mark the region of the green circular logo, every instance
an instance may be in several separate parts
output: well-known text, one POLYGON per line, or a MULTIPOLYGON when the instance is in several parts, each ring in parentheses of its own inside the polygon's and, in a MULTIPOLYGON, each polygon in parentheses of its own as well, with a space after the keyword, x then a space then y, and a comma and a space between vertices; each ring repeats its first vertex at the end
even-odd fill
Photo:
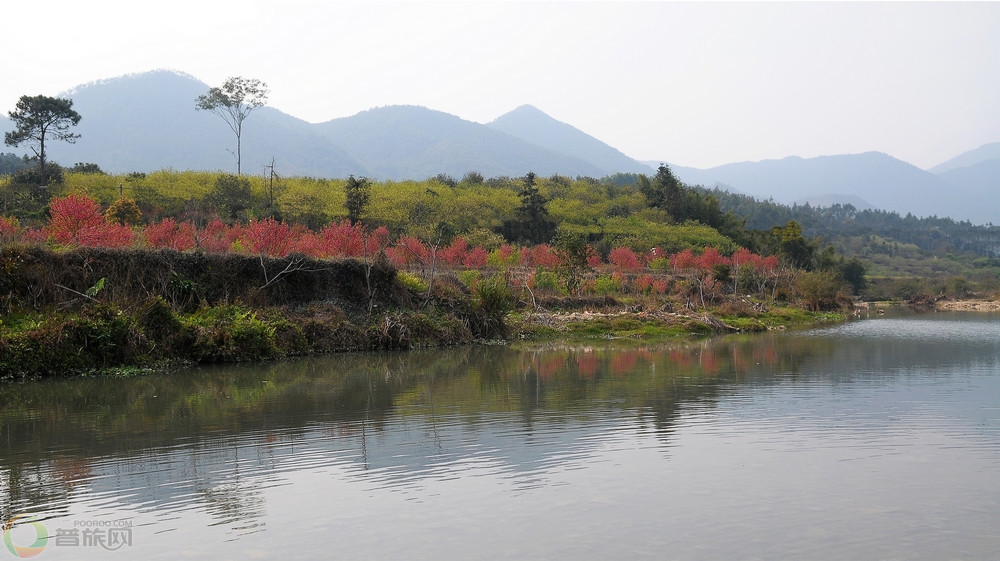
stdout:
POLYGON ((3 541, 7 549, 14 555, 20 558, 30 558, 40 555, 46 547, 49 535, 46 526, 32 516, 22 515, 17 515, 10 519, 3 527, 3 541), (27 546, 16 545, 13 540, 13 528, 16 522, 21 519, 33 528, 36 536, 34 542, 27 546))

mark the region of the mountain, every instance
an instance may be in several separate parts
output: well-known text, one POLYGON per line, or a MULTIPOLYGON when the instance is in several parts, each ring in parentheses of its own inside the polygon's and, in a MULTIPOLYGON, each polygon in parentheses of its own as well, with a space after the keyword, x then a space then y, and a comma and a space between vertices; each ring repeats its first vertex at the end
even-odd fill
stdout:
MULTIPOLYGON (((652 173, 660 162, 644 165, 571 126, 553 119, 533 106, 524 105, 487 124, 474 123, 449 114, 422 107, 395 106, 372 109, 353 116, 312 124, 267 106, 254 111, 243 126, 242 167, 245 173, 258 173, 273 160, 278 174, 334 178, 356 175, 382 179, 424 179, 444 172, 457 178, 472 170, 487 176, 522 176, 530 170, 542 176, 554 174, 600 177, 619 172, 652 173)), ((705 170, 672 165, 675 175, 691 185, 720 186, 728 190, 778 202, 826 205, 836 202, 926 216, 944 216, 981 223, 1000 223, 1000 142, 983 146, 926 171, 882 153, 871 153, 735 163, 705 170)), ((76 143, 54 142, 46 145, 50 159, 69 167, 77 162, 93 162, 110 172, 153 171, 161 169, 235 171, 235 137, 224 122, 214 114, 195 110, 195 99, 210 87, 185 73, 156 71, 89 83, 59 96, 71 98, 82 119, 74 131, 82 135, 76 143)), ((14 129, 9 119, 0 114, 0 133, 14 129)), ((27 147, 4 147, 0 152, 31 153, 27 147)))
MULTIPOLYGON (((156 71, 87 84, 59 95, 74 100, 73 108, 83 117, 74 131, 82 135, 75 144, 53 142, 47 148, 50 157, 66 166, 77 162, 94 162, 109 172, 152 171, 162 169, 235 170, 235 136, 217 115, 195 109, 195 99, 209 90, 208 86, 192 77, 169 71, 156 71)), ((310 124, 269 107, 254 110, 245 122, 242 138, 242 170, 252 174, 274 159, 281 175, 317 175, 333 177, 367 173, 367 169, 340 148, 314 131, 310 124)))
POLYGON ((851 203, 857 206, 859 201, 876 208, 919 216, 938 216, 983 223, 1000 223, 1000 192, 971 183, 967 184, 923 170, 883 153, 870 152, 862 154, 827 156, 812 158, 789 157, 784 159, 729 164, 705 170, 679 167, 672 168, 679 179, 691 185, 720 186, 728 190, 741 192, 762 199, 772 198, 777 202, 788 204, 807 202, 829 204, 833 202, 851 203))
POLYGON ((615 172, 648 173, 648 167, 604 143, 570 125, 554 119, 531 105, 523 105, 487 124, 490 127, 550 150, 572 155, 604 170, 606 174, 615 172))
POLYGON ((1000 178, 1000 158, 981 161, 973 165, 955 169, 939 174, 940 177, 949 183, 956 186, 969 197, 965 202, 969 206, 978 207, 979 212, 974 214, 980 216, 982 223, 1000 224, 1000 178))
MULTIPOLYGON (((381 179, 423 179, 442 173, 459 177, 472 170, 487 176, 520 176, 532 171, 539 175, 600 176, 634 169, 634 162, 598 141, 579 142, 584 133, 569 134, 575 139, 563 149, 550 143, 545 147, 495 128, 422 107, 400 106, 378 108, 315 125, 267 106, 255 110, 245 121, 241 148, 243 172, 256 173, 273 160, 278 174, 326 177, 345 177, 352 174, 381 179), (600 164, 588 161, 601 151, 600 164)), ((74 130, 82 136, 76 143, 54 142, 46 146, 50 159, 68 167, 77 162, 95 163, 108 172, 154 171, 158 169, 235 171, 235 137, 219 116, 195 109, 195 99, 209 90, 209 86, 188 75, 171 71, 154 71, 89 83, 58 95, 74 100, 74 108, 83 118, 74 130)), ((560 124, 566 132, 576 131, 538 112, 534 119, 553 129, 560 124)), ((14 129, 10 120, 1 118, 0 132, 14 129)), ((10 150, 21 155, 29 150, 24 147, 10 150)))
POLYGON ((930 173, 942 174, 956 169, 975 165, 988 160, 1000 159, 1000 142, 987 144, 973 150, 968 151, 945 162, 929 169, 930 173))
POLYGON ((1000 224, 1000 218, 995 211, 1000 205, 1000 142, 983 145, 976 149, 968 151, 929 170, 970 197, 968 201, 971 206, 976 206, 989 223, 1000 224))
POLYGON ((442 112, 415 106, 390 106, 365 111, 351 117, 337 119, 316 125, 316 130, 355 156, 373 171, 376 177, 386 179, 423 179, 441 173, 459 177, 470 171, 476 171, 487 177, 502 175, 519 176, 531 171, 539 175, 563 174, 572 176, 583 175, 599 177, 611 173, 581 159, 541 147, 497 130, 442 112))

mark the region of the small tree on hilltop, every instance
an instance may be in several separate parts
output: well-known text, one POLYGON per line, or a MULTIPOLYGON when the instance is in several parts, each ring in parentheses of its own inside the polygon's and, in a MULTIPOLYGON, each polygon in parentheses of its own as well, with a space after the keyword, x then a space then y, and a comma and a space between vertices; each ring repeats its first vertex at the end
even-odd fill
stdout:
POLYGON ((229 77, 221 87, 212 87, 208 93, 200 96, 196 100, 196 109, 209 111, 221 117, 229 126, 236 136, 237 175, 241 175, 241 142, 243 122, 253 110, 266 104, 268 92, 267 85, 260 80, 240 77, 229 77))
POLYGON ((646 176, 639 176, 639 189, 646 196, 649 206, 667 211, 675 221, 679 222, 683 219, 682 208, 683 190, 680 182, 667 165, 661 164, 654 179, 650 181, 646 176))

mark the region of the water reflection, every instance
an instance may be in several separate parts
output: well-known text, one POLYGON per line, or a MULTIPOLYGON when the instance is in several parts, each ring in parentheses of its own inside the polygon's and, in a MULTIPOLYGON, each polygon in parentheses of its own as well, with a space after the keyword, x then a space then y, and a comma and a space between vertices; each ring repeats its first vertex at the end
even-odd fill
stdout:
POLYGON ((866 320, 798 333, 773 333, 669 344, 606 342, 467 348, 425 352, 341 355, 253 366, 203 368, 130 380, 69 380, 7 386, 0 397, 0 518, 30 511, 54 522, 72 515, 118 513, 162 534, 183 527, 191 516, 206 516, 205 524, 223 527, 229 540, 265 531, 276 517, 268 512, 272 489, 300 485, 305 473, 324 473, 363 483, 368 492, 393 492, 419 502, 429 499, 427 489, 465 478, 488 478, 516 496, 566 484, 563 475, 646 450, 670 459, 680 430, 724 440, 752 432, 758 445, 782 448, 791 433, 850 429, 853 447, 868 433, 882 454, 884 433, 901 429, 933 403, 940 418, 960 420, 961 438, 993 454, 1000 449, 996 376, 983 383, 987 390, 956 401, 927 399, 933 392, 956 391, 956 386, 937 384, 942 377, 958 383, 977 372, 996 372, 1000 350, 999 322, 955 317, 866 320), (814 389, 817 384, 835 389, 817 400, 814 389), (801 412, 804 401, 811 402, 809 414, 801 412), (899 387, 898 379, 916 380, 899 387))

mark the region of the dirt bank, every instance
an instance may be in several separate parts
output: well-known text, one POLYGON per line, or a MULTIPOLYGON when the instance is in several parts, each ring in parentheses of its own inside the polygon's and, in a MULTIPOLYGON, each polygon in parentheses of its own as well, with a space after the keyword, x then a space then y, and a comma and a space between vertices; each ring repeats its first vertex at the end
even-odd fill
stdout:
POLYGON ((941 300, 935 303, 935 309, 939 310, 960 311, 975 311, 1000 312, 1000 301, 996 300, 941 300))

